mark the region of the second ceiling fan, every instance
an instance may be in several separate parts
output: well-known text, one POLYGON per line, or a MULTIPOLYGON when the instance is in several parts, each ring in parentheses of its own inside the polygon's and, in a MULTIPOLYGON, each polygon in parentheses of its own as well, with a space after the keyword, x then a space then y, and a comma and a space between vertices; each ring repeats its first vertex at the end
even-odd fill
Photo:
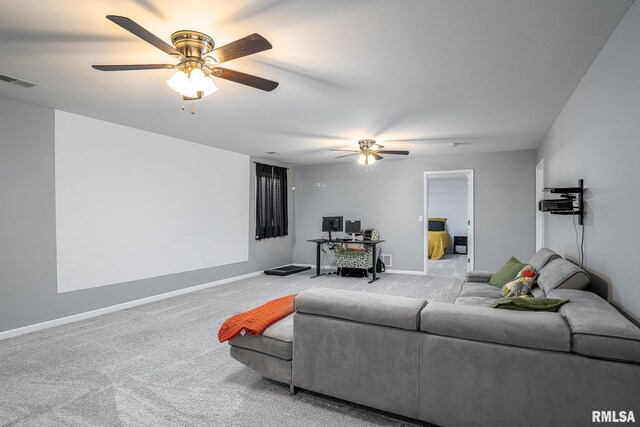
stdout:
POLYGON ((168 54, 179 60, 178 64, 144 64, 122 65, 93 65, 93 68, 102 71, 124 71, 141 70, 172 69, 176 71, 167 83, 172 89, 181 94, 184 100, 196 100, 215 92, 218 88, 213 81, 213 77, 221 78, 265 91, 273 91, 279 83, 266 79, 217 66, 228 61, 271 49, 272 45, 262 36, 255 33, 216 49, 214 41, 210 36, 196 31, 184 30, 174 32, 171 37, 173 46, 165 42, 132 20, 126 17, 113 15, 108 15, 107 19, 168 54))
POLYGON ((384 146, 377 143, 372 139, 364 139, 358 141, 359 146, 359 150, 354 150, 332 149, 329 151, 347 151, 352 153, 336 157, 335 159, 358 155, 358 163, 368 166, 372 165, 375 162, 384 158, 379 154, 402 155, 408 155, 410 151, 402 150, 383 150, 384 146))

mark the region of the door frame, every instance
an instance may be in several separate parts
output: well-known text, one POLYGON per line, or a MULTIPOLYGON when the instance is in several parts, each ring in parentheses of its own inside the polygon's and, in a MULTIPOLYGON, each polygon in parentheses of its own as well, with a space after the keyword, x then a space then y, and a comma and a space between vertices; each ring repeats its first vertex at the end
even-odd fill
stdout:
POLYGON ((468 183, 468 227, 467 244, 468 266, 468 272, 475 269, 475 194, 474 173, 474 169, 460 169, 458 170, 424 171, 423 179, 423 258, 424 266, 423 268, 424 274, 428 274, 428 190, 428 184, 429 176, 434 175, 459 174, 466 174, 468 183))
POLYGON ((543 212, 538 209, 538 201, 544 198, 544 159, 541 159, 539 163, 536 166, 536 188, 535 192, 536 196, 535 206, 536 210, 536 252, 540 249, 545 247, 545 217, 543 212))

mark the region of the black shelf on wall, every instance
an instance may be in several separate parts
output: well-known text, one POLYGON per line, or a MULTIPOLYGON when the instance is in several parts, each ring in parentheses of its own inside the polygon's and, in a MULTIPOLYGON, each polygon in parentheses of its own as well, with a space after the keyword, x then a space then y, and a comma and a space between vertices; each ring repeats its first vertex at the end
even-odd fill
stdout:
POLYGON ((557 215, 574 215, 578 216, 578 224, 583 226, 584 208, 584 190, 583 179, 578 179, 578 187, 549 187, 544 189, 543 192, 554 194, 560 194, 560 199, 543 199, 538 202, 538 209, 542 212, 546 212, 557 215))

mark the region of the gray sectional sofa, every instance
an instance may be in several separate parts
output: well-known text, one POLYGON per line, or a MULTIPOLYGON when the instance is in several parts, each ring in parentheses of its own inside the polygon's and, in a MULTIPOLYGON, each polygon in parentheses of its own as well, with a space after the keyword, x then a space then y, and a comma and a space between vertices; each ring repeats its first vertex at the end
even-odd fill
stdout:
POLYGON ((507 311, 487 308, 501 294, 498 289, 486 283, 492 274, 485 272, 471 272, 453 303, 429 302, 425 300, 329 289, 311 289, 296 297, 296 312, 271 326, 260 336, 240 336, 230 340, 231 356, 267 377, 290 385, 443 426, 516 426, 585 425, 591 423, 593 411, 632 411, 640 419, 640 329, 597 295, 581 290, 590 280, 586 272, 544 248, 530 262, 541 271, 534 294, 571 300, 556 313, 507 311))

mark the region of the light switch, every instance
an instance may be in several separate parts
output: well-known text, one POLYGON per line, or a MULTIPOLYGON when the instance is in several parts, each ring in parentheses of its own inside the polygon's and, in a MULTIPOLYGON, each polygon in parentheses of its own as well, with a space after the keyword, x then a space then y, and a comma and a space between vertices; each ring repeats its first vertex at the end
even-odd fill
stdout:
POLYGON ((418 217, 418 220, 421 224, 424 220, 422 215, 418 217))

